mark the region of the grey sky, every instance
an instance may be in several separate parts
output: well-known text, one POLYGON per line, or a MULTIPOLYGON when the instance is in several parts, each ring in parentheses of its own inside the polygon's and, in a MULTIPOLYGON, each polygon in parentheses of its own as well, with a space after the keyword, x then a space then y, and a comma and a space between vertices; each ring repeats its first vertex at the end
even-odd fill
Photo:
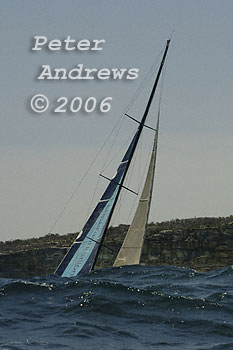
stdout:
MULTIPOLYGON (((175 0, 117 0, 62 1, 58 0, 16 1, 0 0, 1 79, 0 148, 1 171, 0 240, 39 236, 47 233, 96 154, 155 59, 163 48, 168 37, 175 30, 168 58, 163 94, 162 117, 154 196, 150 219, 154 221, 199 216, 226 216, 232 214, 232 179, 233 169, 232 154, 233 150, 232 129, 233 105, 232 101, 233 85, 233 2, 229 0, 175 0), (112 109, 106 116, 98 114, 56 115, 48 112, 38 116, 29 111, 28 100, 36 93, 44 93, 53 102, 58 96, 83 97, 94 96, 98 99, 107 96, 113 96, 112 109), (53 67, 71 68, 81 63, 88 67, 128 68, 135 67, 140 69, 139 79, 131 81, 93 81, 88 82, 76 81, 36 81, 41 64, 49 64, 53 67), (106 39, 103 51, 98 53, 82 52, 32 52, 31 47, 33 35, 44 35, 51 39, 64 39, 68 34, 77 39, 106 39)), ((71 202, 63 217, 59 220, 53 231, 61 233, 72 232, 81 229, 87 214, 99 169, 99 161, 71 202)), ((126 120, 122 135, 124 140, 133 132, 135 125, 126 120)), ((140 106, 138 110, 133 109, 134 117, 140 118, 139 109, 143 108, 149 90, 145 90, 140 98, 140 106)), ((119 222, 126 222, 123 214, 119 222)), ((102 188, 107 184, 101 180, 102 188)))

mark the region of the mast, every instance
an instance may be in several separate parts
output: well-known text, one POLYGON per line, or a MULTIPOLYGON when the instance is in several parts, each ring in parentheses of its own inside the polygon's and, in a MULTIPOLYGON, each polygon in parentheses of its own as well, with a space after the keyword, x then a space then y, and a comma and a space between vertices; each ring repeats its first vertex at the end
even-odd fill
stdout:
MULTIPOLYGON (((127 165, 125 173, 122 180, 122 184, 123 184, 129 167, 139 140, 148 114, 151 106, 158 83, 160 78, 161 74, 166 58, 171 39, 168 39, 166 45, 165 49, 160 65, 154 84, 149 98, 142 118, 137 131, 134 137, 135 139, 129 159, 127 165)), ((119 191, 114 204, 107 223, 103 236, 104 236, 106 232, 114 210, 117 202, 117 200, 120 194, 120 191, 119 191)), ((99 245, 98 251, 95 259, 94 264, 96 263, 101 246, 99 245)), ((158 120, 159 122, 159 117, 158 120)))
POLYGON ((110 221, 126 176, 135 150, 136 148, 143 128, 149 111, 161 73, 166 57, 170 42, 168 39, 162 59, 149 99, 144 113, 138 128, 118 168, 115 176, 111 180, 100 200, 82 230, 54 273, 63 277, 71 277, 88 273, 92 270, 98 255, 102 242, 110 221))

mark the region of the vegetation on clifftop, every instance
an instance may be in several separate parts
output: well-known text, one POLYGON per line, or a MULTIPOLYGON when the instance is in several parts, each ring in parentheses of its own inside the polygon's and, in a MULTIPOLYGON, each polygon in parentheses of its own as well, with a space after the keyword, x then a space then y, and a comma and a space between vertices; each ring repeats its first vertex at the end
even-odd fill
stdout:
MULTIPOLYGON (((226 217, 203 217, 184 219, 176 219, 168 221, 160 222, 156 223, 152 222, 148 224, 147 229, 147 237, 165 230, 185 230, 189 229, 210 228, 216 228, 220 230, 231 223, 233 224, 233 215, 226 217)), ((57 234, 49 233, 44 236, 39 238, 21 239, 12 240, 3 242, 4 241, 0 241, 0 253, 5 253, 29 250, 33 249, 53 247, 69 247, 75 239, 77 232, 75 233, 70 233, 62 235, 57 234)), ((128 225, 122 224, 116 227, 110 227, 106 235, 106 241, 113 241, 122 240, 127 230, 128 225)))
MULTIPOLYGON (((169 265, 192 268, 201 271, 206 271, 223 267, 233 265, 233 215, 225 218, 205 218, 179 219, 158 223, 149 223, 147 229, 141 259, 141 264, 154 266, 169 265)), ((5 242, 0 242, 0 278, 16 278, 47 275, 53 274, 56 268, 64 256, 66 252, 77 236, 77 233, 69 233, 65 235, 53 234, 48 234, 42 237, 22 240, 19 239, 5 242)), ((117 227, 110 227, 107 232, 95 266, 95 268, 111 267, 127 231, 129 225, 120 225, 117 227)))

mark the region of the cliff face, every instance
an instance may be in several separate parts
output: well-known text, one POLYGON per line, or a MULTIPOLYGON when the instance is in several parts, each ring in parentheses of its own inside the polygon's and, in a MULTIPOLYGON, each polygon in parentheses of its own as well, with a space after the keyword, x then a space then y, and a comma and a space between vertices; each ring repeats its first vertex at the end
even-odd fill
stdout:
POLYGON ((59 262, 63 257, 66 251, 66 248, 38 248, 36 249, 31 249, 14 253, 12 252, 0 254, 0 277, 14 278, 18 278, 36 276, 50 275, 54 272, 59 262))
POLYGON ((13 278, 40 276, 53 274, 56 268, 66 252, 68 248, 73 242, 77 234, 69 234, 62 236, 55 234, 49 235, 36 239, 19 240, 3 242, 0 242, 0 277, 13 278))
MULTIPOLYGON (((153 266, 164 265, 169 265, 192 268, 201 271, 206 271, 223 267, 233 264, 233 222, 228 224, 209 227, 162 229, 155 225, 149 225, 146 235, 140 264, 153 266)), ((102 248, 97 263, 97 267, 106 267, 113 264, 115 257, 107 248, 102 248)), ((120 248, 121 244, 110 236, 105 241, 105 245, 109 246, 117 252, 120 248)), ((124 236, 127 230, 125 230, 125 233, 120 236, 124 236)))
POLYGON ((201 271, 206 271, 223 267, 233 264, 233 225, 230 225, 222 230, 209 228, 205 228, 194 230, 176 230, 174 231, 170 230, 162 231, 147 238, 145 243, 141 262, 147 265, 169 265, 189 267, 201 271))
MULTIPOLYGON (((206 271, 223 267, 233 264, 233 223, 228 219, 214 219, 208 218, 208 225, 200 219, 178 220, 170 222, 153 224, 149 224, 146 235, 141 260, 141 264, 146 265, 170 265, 188 267, 202 271, 206 271)), ((68 248, 74 240, 77 234, 75 233, 62 236, 56 235, 49 235, 36 239, 22 241, 18 240, 10 242, 0 243, 0 277, 17 278, 52 274, 61 260, 68 248)), ((95 267, 99 268, 112 266, 112 265, 129 226, 123 225, 114 228, 112 226, 107 233, 104 241, 105 245, 114 250, 115 254, 105 246, 101 250, 95 267)))

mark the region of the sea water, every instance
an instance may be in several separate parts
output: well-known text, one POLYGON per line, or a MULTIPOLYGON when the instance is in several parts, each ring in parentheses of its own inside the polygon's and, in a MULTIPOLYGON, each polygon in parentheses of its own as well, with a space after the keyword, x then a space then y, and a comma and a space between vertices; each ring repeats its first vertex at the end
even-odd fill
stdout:
POLYGON ((160 267, 130 266, 132 267, 115 268, 93 271, 90 275, 80 278, 69 279, 52 276, 21 279, 0 279, 0 348, 5 350, 9 349, 74 349, 109 350, 113 349, 126 350, 167 350, 172 349, 183 350, 218 350, 233 349, 233 268, 229 267, 206 273, 202 273, 189 269, 164 266, 160 267))

